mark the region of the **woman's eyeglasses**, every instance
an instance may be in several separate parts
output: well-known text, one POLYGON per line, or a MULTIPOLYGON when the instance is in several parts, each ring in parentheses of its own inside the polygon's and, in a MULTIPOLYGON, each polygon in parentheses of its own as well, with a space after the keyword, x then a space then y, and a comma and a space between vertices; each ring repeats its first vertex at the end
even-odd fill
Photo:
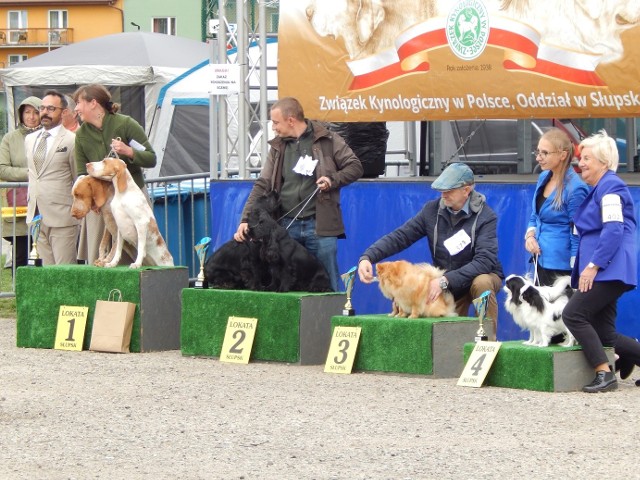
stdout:
POLYGON ((40 112, 44 112, 45 110, 50 113, 53 113, 57 109, 63 110, 65 108, 61 107, 58 107, 50 105, 46 106, 42 105, 38 108, 40 112))
POLYGON ((537 158, 538 157, 539 157, 543 159, 546 159, 547 156, 551 154, 559 153, 562 151, 555 151, 551 152, 544 150, 536 150, 531 153, 537 158))

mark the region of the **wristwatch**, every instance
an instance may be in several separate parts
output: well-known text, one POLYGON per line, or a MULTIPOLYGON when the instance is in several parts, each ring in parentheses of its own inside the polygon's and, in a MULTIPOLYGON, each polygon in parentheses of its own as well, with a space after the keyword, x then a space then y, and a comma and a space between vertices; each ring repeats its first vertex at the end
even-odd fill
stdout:
POLYGON ((587 266, 587 268, 595 268, 597 269, 598 267, 593 262, 589 262, 587 266))
POLYGON ((439 281, 439 287, 443 290, 447 290, 448 286, 448 282, 445 276, 442 276, 439 281))

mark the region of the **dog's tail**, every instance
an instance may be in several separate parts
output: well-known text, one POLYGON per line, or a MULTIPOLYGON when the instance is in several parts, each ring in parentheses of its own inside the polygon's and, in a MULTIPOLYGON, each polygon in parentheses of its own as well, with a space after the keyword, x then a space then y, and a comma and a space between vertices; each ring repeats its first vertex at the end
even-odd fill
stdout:
POLYGON ((571 277, 567 275, 568 276, 562 276, 557 278, 552 286, 546 288, 544 292, 541 292, 549 302, 553 302, 557 300, 560 296, 566 296, 570 297, 567 290, 573 291, 571 288, 571 277))

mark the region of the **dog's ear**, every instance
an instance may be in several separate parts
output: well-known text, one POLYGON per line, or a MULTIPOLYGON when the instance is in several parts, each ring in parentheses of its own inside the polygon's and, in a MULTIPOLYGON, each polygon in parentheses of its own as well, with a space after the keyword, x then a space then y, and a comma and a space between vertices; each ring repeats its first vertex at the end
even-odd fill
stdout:
POLYGON ((104 181, 98 179, 92 178, 91 181, 92 189, 91 187, 92 192, 93 202, 96 207, 101 208, 106 202, 108 197, 107 194, 107 189, 112 183, 104 181))
POLYGON ((356 16, 356 27, 358 39, 361 44, 367 43, 371 38, 381 22, 383 21, 385 14, 383 7, 379 3, 372 0, 362 0, 356 16))
POLYGON ((120 193, 126 192, 127 187, 126 164, 120 160, 115 159, 111 162, 113 167, 117 181, 117 188, 120 193))

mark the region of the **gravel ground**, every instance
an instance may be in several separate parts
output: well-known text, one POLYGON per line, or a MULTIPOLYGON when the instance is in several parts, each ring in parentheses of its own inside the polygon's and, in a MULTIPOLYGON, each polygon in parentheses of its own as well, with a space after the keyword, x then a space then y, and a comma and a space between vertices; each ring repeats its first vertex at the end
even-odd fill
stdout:
POLYGON ((364 373, 337 375, 323 373, 323 366, 306 367, 278 363, 224 364, 215 359, 184 357, 177 351, 123 355, 16 348, 14 319, 0 319, 0 479, 419 479, 546 478, 639 478, 636 447, 639 443, 640 390, 632 382, 640 373, 640 368, 613 393, 592 395, 580 393, 547 393, 485 387, 478 389, 457 387, 455 379, 433 379, 428 377, 364 373))

